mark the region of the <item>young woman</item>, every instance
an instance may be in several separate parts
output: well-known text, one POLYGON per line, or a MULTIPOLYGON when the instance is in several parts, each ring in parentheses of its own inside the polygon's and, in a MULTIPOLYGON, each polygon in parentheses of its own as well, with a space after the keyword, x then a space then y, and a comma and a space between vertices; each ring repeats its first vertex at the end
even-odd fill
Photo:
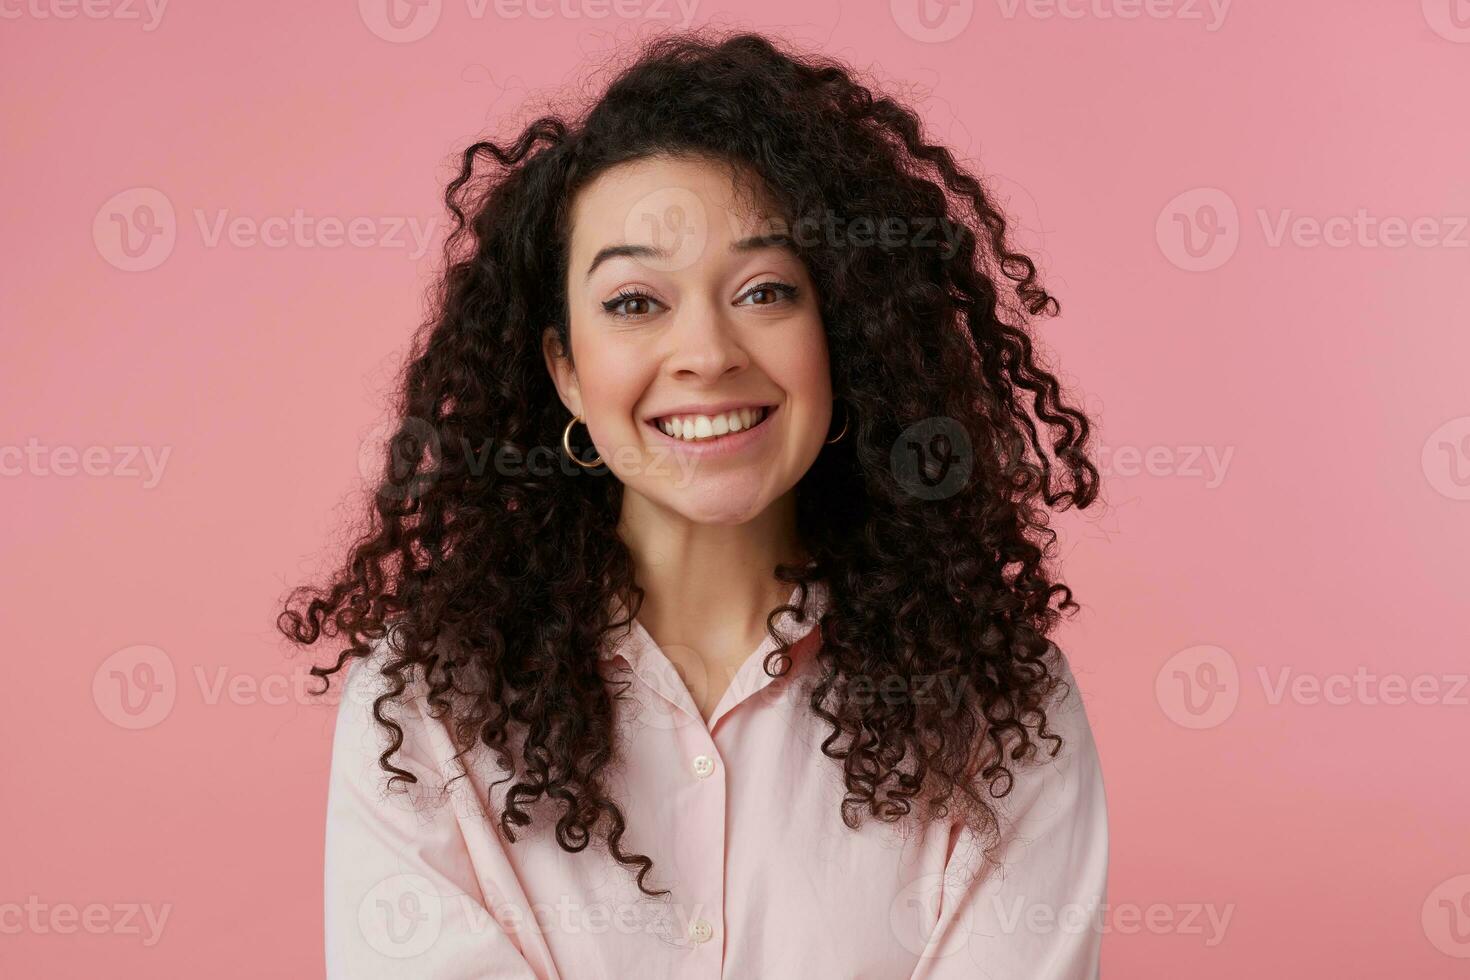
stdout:
POLYGON ((1067 660, 1047 636, 1074 600, 1052 573, 1048 511, 1093 502, 1099 474, 1088 456, 1089 425, 1034 357, 1025 319, 1057 309, 979 182, 924 136, 913 111, 860 85, 844 67, 743 34, 659 36, 576 118, 540 117, 510 142, 471 145, 445 197, 456 222, 435 307, 404 374, 398 423, 366 530, 334 580, 289 598, 280 627, 302 645, 338 636, 344 644, 323 679, 351 664, 337 716, 326 841, 327 972, 330 977, 499 978, 1094 978, 1109 840, 1098 756, 1067 660))

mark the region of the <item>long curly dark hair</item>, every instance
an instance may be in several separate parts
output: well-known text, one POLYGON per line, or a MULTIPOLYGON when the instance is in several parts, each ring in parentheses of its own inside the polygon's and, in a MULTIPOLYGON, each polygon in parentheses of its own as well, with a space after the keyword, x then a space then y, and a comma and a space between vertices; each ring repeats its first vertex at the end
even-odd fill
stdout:
MULTIPOLYGON (((825 447, 796 487, 799 530, 810 560, 774 571, 804 597, 816 579, 828 588, 809 709, 832 729, 820 750, 843 768, 846 790, 839 815, 846 824, 963 812, 968 823, 998 841, 996 806, 1043 740, 1061 749, 1045 713, 1062 671, 1048 667, 1049 632, 1078 603, 1047 568, 1057 557, 1048 511, 1090 505, 1099 492, 1086 415, 1065 403, 1057 379, 1037 362, 1026 321, 1059 308, 1039 283, 1034 262, 1009 244, 1005 219, 980 181, 925 136, 913 110, 863 84, 838 61, 792 52, 757 33, 661 33, 642 41, 593 105, 534 119, 511 140, 469 145, 444 196, 454 221, 428 319, 420 327, 399 389, 384 473, 349 556, 327 584, 294 588, 277 625, 297 645, 337 636, 350 645, 312 673, 324 680, 392 637, 373 714, 390 739, 379 761, 392 780, 417 780, 392 762, 403 732, 382 710, 414 683, 464 752, 489 746, 512 782, 497 817, 506 840, 533 820, 528 805, 554 807, 557 844, 576 853, 596 839, 644 885, 653 861, 619 846, 627 824, 607 789, 618 755, 613 690, 597 668, 604 637, 636 616, 643 596, 628 549, 616 533, 623 485, 575 467, 486 466, 484 451, 557 454, 568 417, 542 360, 541 331, 551 324, 569 352, 566 286, 570 204, 578 190, 612 165, 660 153, 725 161, 756 175, 792 228, 843 228, 854 233, 801 235, 796 249, 812 275, 829 346, 833 393, 850 414, 850 436, 825 447), (959 704, 914 697, 852 697, 849 680, 899 677, 895 690, 963 691, 959 704), (627 614, 615 622, 609 600, 616 596, 627 614), (908 234, 858 236, 885 227, 908 234)), ((791 604, 771 612, 772 675, 790 666, 774 622, 791 604)))

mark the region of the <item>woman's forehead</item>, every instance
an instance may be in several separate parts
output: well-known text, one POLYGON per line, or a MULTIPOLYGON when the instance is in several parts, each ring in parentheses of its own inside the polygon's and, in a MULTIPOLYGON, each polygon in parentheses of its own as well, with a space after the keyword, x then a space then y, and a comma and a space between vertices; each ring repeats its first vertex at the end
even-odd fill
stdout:
POLYGON ((680 235, 697 234, 706 239, 731 240, 769 232, 780 226, 758 177, 719 160, 662 156, 640 158, 610 167, 577 192, 571 212, 571 253, 589 262, 593 252, 610 245, 647 245, 668 248, 680 235))

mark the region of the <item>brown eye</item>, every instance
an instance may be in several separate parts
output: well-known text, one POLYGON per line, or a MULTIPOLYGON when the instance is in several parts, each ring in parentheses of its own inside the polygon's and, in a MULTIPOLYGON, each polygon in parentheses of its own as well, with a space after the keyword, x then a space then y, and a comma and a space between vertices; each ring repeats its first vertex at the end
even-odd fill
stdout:
POLYGON ((636 290, 622 291, 611 299, 605 301, 602 305, 605 311, 616 318, 635 318, 645 316, 652 312, 651 305, 657 301, 647 294, 636 290))
POLYGON ((797 287, 784 283, 771 281, 761 283, 753 287, 742 296, 742 300, 757 296, 766 297, 751 304, 738 304, 741 305, 772 305, 783 300, 793 299, 797 293, 797 287))

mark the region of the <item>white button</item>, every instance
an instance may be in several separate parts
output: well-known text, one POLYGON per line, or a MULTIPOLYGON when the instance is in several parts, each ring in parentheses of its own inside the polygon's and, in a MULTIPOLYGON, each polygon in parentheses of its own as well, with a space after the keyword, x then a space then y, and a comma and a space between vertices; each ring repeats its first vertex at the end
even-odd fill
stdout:
POLYGON ((689 931, 690 938, 697 943, 703 943, 707 941, 712 937, 713 931, 711 926, 705 919, 697 919, 690 924, 689 931))
POLYGON ((698 755, 693 760, 693 769, 696 775, 700 778, 706 778, 713 772, 715 767, 714 761, 709 755, 698 755))

